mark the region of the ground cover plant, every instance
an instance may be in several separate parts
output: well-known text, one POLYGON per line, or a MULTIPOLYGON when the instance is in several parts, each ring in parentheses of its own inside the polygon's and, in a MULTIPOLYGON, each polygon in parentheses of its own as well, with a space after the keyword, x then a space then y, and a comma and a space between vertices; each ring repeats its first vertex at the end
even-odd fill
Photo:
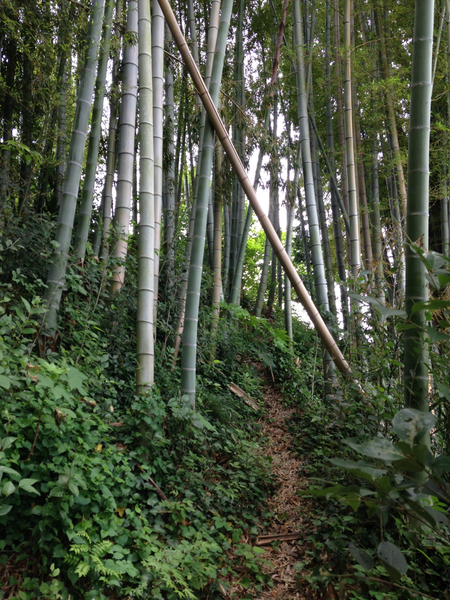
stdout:
MULTIPOLYGON (((449 314, 450 257, 449 164, 450 0, 333 0, 317 1, 195 0, 2 0, 0 7, 0 568, 2 598, 171 598, 267 597, 270 569, 254 535, 300 510, 306 513, 286 535, 307 545, 286 549, 286 577, 290 580, 280 599, 298 592, 318 598, 448 596, 449 314), (281 424, 278 398, 289 404, 282 415, 292 415, 292 438, 310 479, 309 500, 295 494, 295 466, 289 469, 289 509, 266 520, 264 497, 283 483, 263 451, 275 440, 262 438, 263 400, 281 424), (262 397, 259 375, 275 392, 262 397), (297 322, 307 314, 315 330, 297 322), (291 562, 298 561, 298 589, 291 562)), ((277 455, 290 464, 288 442, 277 455)))
MULTIPOLYGON (((195 412, 185 396, 164 397, 157 389, 141 396, 134 393, 133 368, 127 369, 123 347, 116 345, 105 332, 104 325, 121 307, 112 308, 111 314, 99 316, 104 308, 100 299, 91 311, 97 294, 95 274, 89 282, 89 269, 78 275, 75 270, 66 297, 67 330, 62 333, 71 345, 39 357, 37 340, 43 308, 40 299, 20 297, 14 285, 3 286, 0 318, 2 439, 0 459, 1 487, 0 509, 2 581, 6 597, 29 598, 90 598, 115 597, 189 598, 221 592, 217 582, 234 570, 225 555, 232 546, 237 560, 253 567, 249 581, 260 586, 266 579, 259 566, 262 549, 239 544, 244 531, 256 536, 264 498, 271 488, 270 465, 255 440, 259 432, 254 410, 229 391, 222 382, 233 380, 258 399, 257 379, 244 360, 254 355, 255 346, 246 346, 245 333, 227 326, 227 335, 240 343, 240 360, 218 360, 206 369, 195 412), (76 336, 74 321, 79 325, 82 318, 89 319, 89 334, 76 336), (83 280, 83 294, 79 294, 80 276, 83 280)), ((122 341, 126 335, 126 318, 118 326, 122 341)), ((91 271, 101 272, 101 265, 91 271)))

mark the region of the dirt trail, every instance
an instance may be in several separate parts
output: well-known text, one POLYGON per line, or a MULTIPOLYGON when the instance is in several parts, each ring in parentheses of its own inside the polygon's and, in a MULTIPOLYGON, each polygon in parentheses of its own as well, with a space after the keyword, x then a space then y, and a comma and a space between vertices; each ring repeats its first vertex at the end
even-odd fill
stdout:
MULTIPOLYGON (((308 487, 308 481, 301 476, 302 461, 295 457, 292 447, 291 435, 289 431, 289 422, 296 410, 286 407, 281 401, 281 394, 271 380, 266 380, 263 391, 266 414, 261 421, 263 434, 267 439, 266 453, 273 458, 273 472, 277 481, 275 493, 268 501, 266 506, 268 510, 274 513, 269 530, 262 532, 258 539, 258 545, 269 540, 268 536, 284 536, 274 549, 271 543, 263 546, 266 551, 265 557, 274 567, 266 571, 271 575, 274 585, 255 597, 259 600, 313 600, 317 597, 305 582, 302 583, 300 573, 294 569, 304 553, 302 530, 307 522, 305 516, 312 512, 310 501, 297 495, 297 490, 308 487)), ((237 584, 228 589, 229 598, 249 597, 246 592, 237 584)))

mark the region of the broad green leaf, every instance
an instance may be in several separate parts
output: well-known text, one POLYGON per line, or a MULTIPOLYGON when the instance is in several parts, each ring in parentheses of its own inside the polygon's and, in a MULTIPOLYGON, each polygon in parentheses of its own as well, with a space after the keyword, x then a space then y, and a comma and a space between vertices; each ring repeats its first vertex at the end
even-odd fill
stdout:
POLYGON ((359 564, 366 570, 371 570, 374 566, 374 560, 366 550, 359 548, 352 543, 350 543, 348 548, 350 553, 357 562, 359 564))
POLYGON ((448 456, 442 455, 444 456, 439 456, 435 458, 431 464, 432 468, 437 470, 440 472, 449 472, 450 470, 450 456, 448 456))
POLYGON ((30 312, 31 314, 31 307, 29 303, 26 299, 22 297, 21 299, 25 307, 29 314, 30 312))
POLYGON ((66 488, 60 485, 56 485, 56 486, 52 488, 49 494, 49 497, 62 497, 66 492, 66 488))
POLYGON ((22 489, 30 493, 34 493, 38 495, 40 495, 40 491, 39 493, 33 486, 29 486, 25 485, 21 487, 23 488, 22 489))
POLYGON ((6 436, 0 444, 0 448, 1 447, 3 451, 8 449, 9 448, 10 448, 13 443, 17 438, 17 437, 8 436, 7 438, 6 436))
POLYGON ((378 556, 390 574, 394 579, 398 579, 402 575, 406 573, 408 569, 408 564, 401 550, 391 542, 383 542, 379 544, 377 551, 378 556))
POLYGON ((77 389, 80 393, 85 394, 86 392, 83 386, 83 382, 88 378, 77 369, 70 366, 67 370, 66 374, 61 377, 61 379, 67 381, 70 390, 77 389))
POLYGON ((24 486, 28 486, 33 485, 39 481, 40 480, 35 479, 25 478, 23 479, 21 479, 18 485, 19 488, 23 488, 24 486))
POLYGON ((351 497, 345 496, 347 497, 343 497, 342 501, 343 503, 348 505, 349 506, 353 509, 355 513, 357 512, 361 504, 361 500, 359 498, 351 497))
POLYGON ((3 516, 9 513, 12 508, 12 505, 6 505, 0 504, 0 516, 3 516))
POLYGON ((449 520, 444 512, 435 509, 431 507, 425 506, 424 509, 436 522, 438 524, 442 526, 448 526, 449 524, 449 520))
POLYGON ((23 490, 32 493, 36 493, 34 494, 40 495, 40 494, 33 486, 34 484, 38 482, 38 480, 34 479, 28 479, 26 478, 19 481, 18 487, 23 490))
POLYGON ((420 523, 414 523, 414 521, 410 521, 412 526, 420 530, 422 525, 421 520, 424 524, 428 524, 430 527, 435 528, 437 523, 435 518, 433 514, 428 512, 420 503, 413 500, 408 500, 407 506, 408 506, 412 513, 416 516, 420 523))
POLYGON ((403 323, 397 323, 396 326, 397 331, 399 331, 399 332, 413 329, 417 329, 417 325, 413 324, 403 323))
POLYGON ((444 274, 437 274, 437 277, 439 281, 440 287, 441 288, 442 288, 446 286, 450 283, 450 274, 446 274, 448 273, 444 274))
POLYGON ((18 315, 22 322, 26 322, 27 320, 27 318, 23 312, 21 308, 17 307, 15 307, 15 311, 17 315, 18 315))
POLYGON ((436 270, 444 266, 448 266, 449 261, 448 257, 446 257, 442 254, 433 251, 429 251, 424 253, 423 258, 426 262, 430 270, 436 270))
POLYGON ((363 296, 351 293, 348 294, 356 300, 361 302, 365 302, 371 304, 377 310, 386 318, 388 317, 395 316, 402 318, 407 318, 407 314, 406 311, 395 309, 390 308, 385 306, 386 305, 381 304, 379 300, 373 297, 369 296, 363 296))
POLYGON ((330 460, 331 463, 338 467, 354 471, 356 475, 362 476, 366 479, 371 481, 385 474, 387 470, 379 469, 375 468, 371 463, 362 460, 358 461, 345 460, 343 459, 335 458, 330 460))
POLYGON ((20 474, 15 470, 9 467, 8 467, 1 465, 0 466, 0 473, 4 473, 9 474, 14 477, 19 478, 20 478, 20 474))
POLYGON ((364 455, 381 460, 390 462, 404 458, 404 454, 385 438, 376 438, 363 444, 359 444, 350 439, 344 440, 346 444, 358 452, 364 455))
POLYGON ((421 464, 429 466, 433 460, 433 456, 427 445, 424 443, 417 443, 421 440, 416 439, 413 446, 413 455, 414 459, 421 464))
POLYGON ((73 399, 71 395, 63 385, 58 384, 53 388, 52 393, 53 397, 55 400, 59 400, 63 397, 65 399, 69 401, 73 399))
POLYGON ((442 384, 443 383, 436 382, 436 385, 439 391, 442 395, 444 397, 449 401, 450 401, 450 388, 442 384))
POLYGON ((12 495, 15 491, 16 490, 16 486, 10 481, 6 481, 3 486, 2 489, 2 493, 4 496, 8 496, 12 495))
POLYGON ((411 311, 411 315, 413 315, 417 312, 423 310, 428 310, 432 311, 444 309, 450 307, 450 300, 445 300, 434 299, 426 301, 418 302, 414 304, 411 311))
POLYGON ((375 494, 375 492, 366 488, 354 484, 350 486, 346 486, 338 485, 323 489, 315 490, 316 489, 299 490, 299 495, 312 495, 320 497, 334 498, 353 497, 373 495, 375 494))
POLYGON ((448 499, 450 496, 450 485, 443 480, 438 483, 429 478, 423 486, 422 491, 426 494, 434 496, 448 504, 448 499))
POLYGON ((50 389, 53 389, 55 382, 51 379, 45 375, 39 372, 36 376, 38 380, 38 386, 50 389))
POLYGON ((73 493, 74 496, 78 496, 79 494, 79 490, 75 483, 71 481, 69 481, 68 486, 69 490, 73 493))
POLYGON ((386 318, 391 317, 398 317, 403 319, 407 319, 407 315, 406 311, 397 309, 389 308, 386 307, 382 305, 374 307, 382 314, 382 316, 386 318))
POLYGON ((404 458, 393 462, 393 466, 397 469, 401 471, 420 472, 424 470, 424 466, 420 463, 414 460, 408 458, 404 458))
POLYGON ((427 325, 423 327, 428 335, 428 336, 430 343, 434 343, 442 341, 446 341, 450 340, 450 336, 430 325, 430 326, 427 325))
POLYGON ((405 408, 396 413, 393 420, 393 429, 397 436, 411 448, 412 448, 417 436, 427 434, 435 425, 435 417, 429 412, 424 412, 410 408, 405 408))
POLYGON ((197 412, 193 414, 192 419, 192 423, 196 428, 201 429, 205 428, 209 431, 216 431, 216 428, 207 420, 199 413, 197 413, 197 412))
POLYGON ((0 375, 0 387, 7 389, 10 389, 11 383, 11 379, 4 375, 0 375))

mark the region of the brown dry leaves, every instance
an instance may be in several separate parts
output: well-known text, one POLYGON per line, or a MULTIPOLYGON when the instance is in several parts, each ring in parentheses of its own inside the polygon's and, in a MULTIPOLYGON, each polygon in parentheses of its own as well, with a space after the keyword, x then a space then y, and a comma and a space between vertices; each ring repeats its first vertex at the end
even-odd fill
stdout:
MULTIPOLYGON (((263 556, 272 566, 267 568, 267 572, 271 575, 274 585, 255 597, 259 600, 311 600, 318 598, 305 582, 302 583, 301 574, 295 568, 305 552, 302 546, 302 529, 307 521, 303 516, 311 512, 308 499, 301 498, 296 494, 299 489, 307 487, 307 481, 302 479, 300 473, 302 463, 291 451, 291 436, 288 430, 289 423, 295 410, 285 406, 280 402, 281 394, 271 380, 267 380, 264 395, 266 414, 261 423, 263 434, 267 439, 266 452, 273 460, 273 472, 277 479, 276 493, 268 500, 266 508, 274 514, 270 529, 258 536, 257 545, 263 545, 267 553, 263 556), (282 536, 277 548, 265 544, 266 536, 282 536)), ((248 596, 249 592, 240 587, 238 582, 233 582, 226 597, 236 599, 248 596)))

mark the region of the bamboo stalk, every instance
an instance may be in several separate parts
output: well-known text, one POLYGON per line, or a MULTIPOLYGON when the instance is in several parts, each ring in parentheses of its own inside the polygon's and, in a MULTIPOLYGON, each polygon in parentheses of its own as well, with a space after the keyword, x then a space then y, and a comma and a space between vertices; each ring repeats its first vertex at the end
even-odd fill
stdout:
POLYGON ((158 0, 174 38, 207 112, 210 120, 248 198, 250 203, 296 292, 324 344, 341 372, 347 376, 351 373, 350 368, 329 331, 318 310, 312 301, 266 214, 263 210, 236 151, 232 144, 227 131, 211 98, 199 71, 193 59, 168 0, 158 0))

